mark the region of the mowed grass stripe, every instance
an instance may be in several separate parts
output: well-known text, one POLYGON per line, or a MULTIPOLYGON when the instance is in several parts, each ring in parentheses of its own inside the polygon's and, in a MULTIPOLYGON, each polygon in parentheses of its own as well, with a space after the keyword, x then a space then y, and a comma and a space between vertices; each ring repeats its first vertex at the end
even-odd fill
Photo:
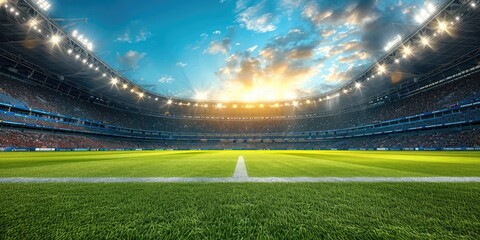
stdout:
MULTIPOLYGON (((349 164, 348 169, 358 169, 363 172, 376 176, 378 173, 382 173, 386 176, 447 176, 468 173, 471 169, 472 165, 478 164, 479 160, 474 160, 466 159, 456 155, 448 158, 444 157, 439 157, 433 156, 426 158, 422 155, 420 156, 415 154, 398 156, 395 152, 388 155, 384 154, 362 154, 364 153, 350 154, 340 153, 335 155, 309 154, 305 154, 299 155, 304 157, 319 160, 326 164, 332 163, 334 165, 344 164, 344 168, 349 164)), ((292 154, 286 154, 289 156, 292 154)))
POLYGON ((22 153, 0 153, 0 177, 232 177, 239 154, 244 156, 249 176, 254 177, 383 177, 480 176, 480 152, 413 152, 349 151, 144 151, 133 151, 131 152, 82 152, 22 153))
POLYGON ((394 177, 433 176, 480 176, 480 152, 382 152, 378 151, 374 152, 368 151, 270 151, 268 152, 252 152, 244 153, 246 163, 250 176, 255 177, 320 177, 324 176, 333 177, 347 177, 358 176, 372 177, 381 176, 386 177, 390 176, 394 177))
POLYGON ((106 238, 121 239, 198 239, 406 239, 477 239, 480 234, 480 215, 479 200, 480 184, 476 183, 401 183, 391 184, 387 183, 285 184, 156 184, 127 183, 123 184, 0 184, 0 237, 7 239, 100 239, 106 238))
POLYGON ((169 151, 133 151, 131 152, 103 152, 99 155, 97 152, 43 153, 0 153, 0 177, 230 177, 233 173, 238 155, 230 153, 199 151, 181 151, 177 152, 169 151))
POLYGON ((296 156, 287 155, 287 157, 278 156, 269 162, 263 161, 255 166, 254 164, 250 164, 252 171, 251 176, 267 177, 272 176, 290 177, 299 176, 307 177, 326 176, 344 177, 377 176, 420 176, 422 175, 415 172, 410 172, 371 166, 358 164, 353 162, 346 162, 331 160, 320 155, 314 157, 296 156))

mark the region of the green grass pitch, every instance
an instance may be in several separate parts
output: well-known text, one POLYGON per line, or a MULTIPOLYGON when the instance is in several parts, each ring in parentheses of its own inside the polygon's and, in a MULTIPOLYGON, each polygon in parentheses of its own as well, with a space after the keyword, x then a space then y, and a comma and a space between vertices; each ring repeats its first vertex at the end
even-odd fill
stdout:
MULTIPOLYGON (((22 183, 2 183, 0 187, 0 239, 95 239, 99 238, 120 239, 138 238, 143 239, 321 239, 355 238, 370 239, 477 239, 480 234, 480 183, 187 183, 50 183, 44 184, 22 183)), ((66 152, 44 153, 0 153, 0 178, 19 177, 232 177, 239 154, 244 156, 248 174, 253 177, 412 177, 456 176, 480 177, 480 152, 474 152, 293 151, 146 151, 142 152, 66 152)))

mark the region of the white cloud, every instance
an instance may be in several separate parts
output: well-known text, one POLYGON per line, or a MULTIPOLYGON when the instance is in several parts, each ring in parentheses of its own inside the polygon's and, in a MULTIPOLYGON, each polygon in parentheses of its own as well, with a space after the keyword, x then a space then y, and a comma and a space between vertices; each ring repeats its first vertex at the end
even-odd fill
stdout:
POLYGON ((123 34, 119 35, 116 39, 117 42, 127 42, 131 43, 131 40, 129 32, 124 32, 123 34))
POLYGON ((299 9, 304 2, 306 0, 280 0, 280 6, 286 10, 288 15, 291 16, 295 10, 299 9))
POLYGON ((175 80, 173 76, 169 75, 164 75, 160 77, 158 81, 158 82, 163 84, 167 84, 171 83, 175 80))
POLYGON ((178 67, 183 68, 187 66, 188 66, 188 64, 184 62, 177 62, 176 65, 178 67))
POLYGON ((258 45, 255 45, 247 49, 247 51, 252 53, 253 52, 258 48, 258 45))
POLYGON ((145 41, 152 35, 151 32, 149 32, 144 29, 142 29, 135 37, 135 41, 136 43, 145 41))
POLYGON ((243 26, 247 29, 255 32, 264 33, 274 31, 278 28, 274 25, 274 15, 270 12, 265 9, 266 2, 265 0, 258 3, 258 4, 248 8, 238 14, 237 19, 241 26, 243 26))
POLYGON ((143 42, 147 40, 152 36, 152 33, 143 27, 139 21, 134 21, 125 27, 125 28, 123 32, 116 37, 115 41, 119 42, 132 43, 136 43, 143 42))
POLYGON ((217 30, 213 32, 213 35, 220 35, 221 33, 221 31, 219 30, 217 30))
POLYGON ((121 55, 117 52, 117 61, 121 68, 125 68, 122 70, 133 70, 138 68, 138 63, 148 54, 144 53, 140 53, 136 51, 131 50, 124 53, 126 54, 121 55))
POLYGON ((209 46, 207 50, 205 52, 213 55, 221 53, 227 55, 230 49, 230 46, 231 42, 230 38, 226 38, 221 41, 212 41, 209 46))
POLYGON ((327 38, 335 34, 336 32, 336 30, 334 29, 325 29, 327 30, 323 30, 322 33, 322 37, 327 38))
POLYGON ((237 12, 242 10, 246 8, 249 2, 248 0, 237 0, 236 5, 236 10, 237 12))
POLYGON ((304 1, 305 0, 280 0, 280 5, 285 8, 290 9, 295 9, 299 8, 304 1))

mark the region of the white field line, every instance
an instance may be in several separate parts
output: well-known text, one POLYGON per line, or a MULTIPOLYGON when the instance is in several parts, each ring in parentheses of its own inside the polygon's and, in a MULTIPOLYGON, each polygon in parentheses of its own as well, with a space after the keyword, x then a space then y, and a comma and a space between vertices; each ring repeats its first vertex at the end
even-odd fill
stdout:
POLYGON ((233 178, 249 178, 248 173, 243 156, 239 156, 237 162, 235 170, 233 176, 233 178))
POLYGON ((288 177, 284 178, 280 177, 237 177, 217 178, 195 177, 143 178, 135 178, 119 177, 117 178, 0 178, 0 183, 480 183, 480 177, 288 177))

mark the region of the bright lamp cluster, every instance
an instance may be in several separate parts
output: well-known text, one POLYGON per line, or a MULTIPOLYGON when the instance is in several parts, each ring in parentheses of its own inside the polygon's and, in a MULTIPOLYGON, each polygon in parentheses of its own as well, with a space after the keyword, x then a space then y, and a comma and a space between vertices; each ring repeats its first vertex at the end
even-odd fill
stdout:
POLYGON ((7 12, 13 15, 18 16, 19 16, 20 13, 18 11, 15 7, 8 4, 8 0, 0 0, 0 4, 5 8, 7 12))
POLYGON ((38 5, 38 7, 41 9, 45 11, 48 11, 51 7, 51 3, 47 2, 49 1, 43 0, 38 0, 34 2, 38 5))
POLYGON ((415 21, 420 24, 424 23, 425 22, 432 16, 437 12, 437 8, 431 3, 428 3, 425 7, 421 9, 419 13, 415 16, 415 21))
POLYGON ((89 51, 93 51, 93 43, 87 38, 83 35, 81 34, 76 30, 75 29, 72 33, 72 36, 85 46, 89 51))

